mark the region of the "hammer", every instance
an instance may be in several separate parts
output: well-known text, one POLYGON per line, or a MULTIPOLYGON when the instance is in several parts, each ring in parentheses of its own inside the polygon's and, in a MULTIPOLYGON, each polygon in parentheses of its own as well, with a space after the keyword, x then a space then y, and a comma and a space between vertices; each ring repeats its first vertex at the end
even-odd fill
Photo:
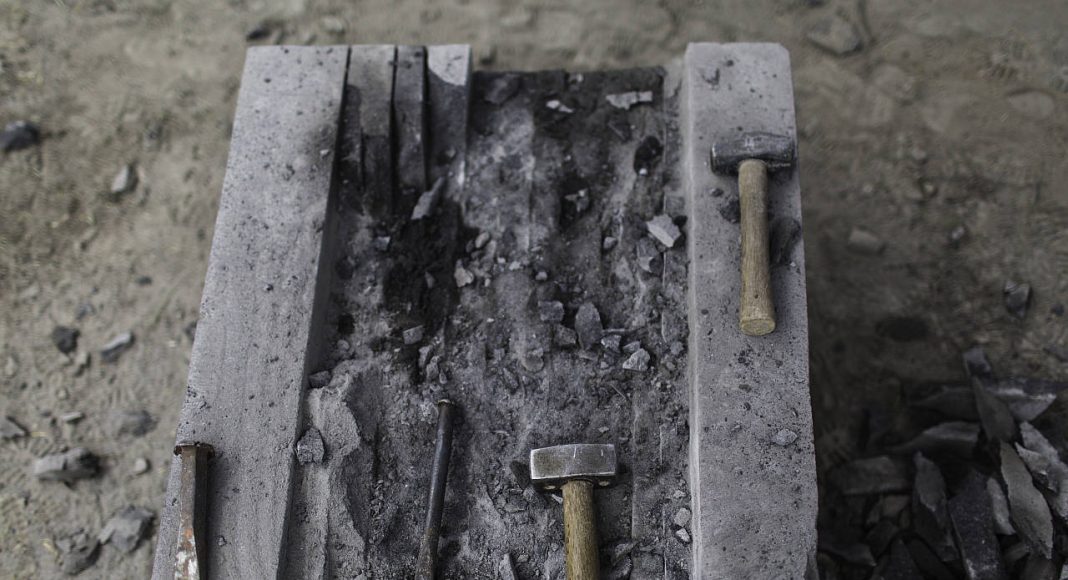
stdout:
POLYGON ((617 463, 615 446, 610 444, 570 444, 531 450, 530 455, 531 482, 542 489, 550 491, 562 488, 563 496, 566 574, 567 580, 597 580, 599 576, 598 548, 592 492, 595 487, 606 487, 613 482, 617 474, 617 463))
POLYGON ((767 211, 767 190, 768 172, 791 167, 795 160, 795 142, 791 136, 761 132, 752 132, 714 143, 711 150, 712 170, 719 174, 738 174, 741 226, 741 276, 740 327, 743 333, 753 336, 761 336, 772 332, 776 327, 775 313, 770 286, 767 211))

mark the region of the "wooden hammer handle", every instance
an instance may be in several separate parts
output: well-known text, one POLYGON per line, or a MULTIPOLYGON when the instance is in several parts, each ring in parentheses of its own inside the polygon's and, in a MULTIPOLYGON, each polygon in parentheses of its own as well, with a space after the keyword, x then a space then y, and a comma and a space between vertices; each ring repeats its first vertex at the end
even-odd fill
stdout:
POLYGON ((566 580, 599 580, 599 563, 595 513, 593 501, 593 483, 585 480, 572 480, 563 485, 563 500, 566 570, 566 580))
POLYGON ((738 180, 741 221, 741 280, 740 327, 743 333, 753 336, 761 336, 772 332, 776 325, 769 270, 769 241, 767 217, 767 191, 768 173, 766 164, 761 160, 751 159, 740 162, 738 180))

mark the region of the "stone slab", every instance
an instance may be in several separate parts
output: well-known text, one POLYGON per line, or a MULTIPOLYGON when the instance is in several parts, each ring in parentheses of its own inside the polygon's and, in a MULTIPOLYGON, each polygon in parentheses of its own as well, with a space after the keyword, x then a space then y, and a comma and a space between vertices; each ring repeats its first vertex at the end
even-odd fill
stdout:
POLYGON ((425 138, 427 134, 427 84, 426 65, 427 49, 423 46, 405 46, 397 46, 393 101, 393 117, 396 130, 396 155, 397 185, 405 197, 417 196, 428 189, 427 174, 427 146, 425 138))
MULTIPOLYGON (((231 145, 191 361, 186 394, 176 438, 213 444, 217 454, 210 466, 207 531, 209 574, 214 578, 279 578, 282 549, 286 536, 294 458, 292 448, 299 434, 300 408, 309 365, 310 334, 323 306, 323 229, 328 229, 337 135, 348 54, 348 47, 258 47, 248 50, 235 118, 231 145)), ((173 462, 158 534, 153 578, 173 578, 177 519, 175 499, 178 482, 178 461, 173 462)))
MULTIPOLYGON (((737 135, 740 130, 796 133, 790 63, 787 51, 778 44, 689 44, 684 60, 681 114, 685 179, 689 212, 689 347, 691 456, 690 465, 693 514, 693 576, 701 578, 803 578, 812 573, 816 546, 817 491, 808 367, 808 337, 803 246, 800 238, 771 274, 779 329, 765 337, 748 337, 738 330, 740 232, 730 206, 738 201, 735 179, 714 174, 710 167, 710 146, 715 140, 737 135), (797 438, 784 446, 772 440, 786 429, 797 438)), ((770 182, 770 223, 801 222, 800 190, 797 167, 775 174, 770 182)))

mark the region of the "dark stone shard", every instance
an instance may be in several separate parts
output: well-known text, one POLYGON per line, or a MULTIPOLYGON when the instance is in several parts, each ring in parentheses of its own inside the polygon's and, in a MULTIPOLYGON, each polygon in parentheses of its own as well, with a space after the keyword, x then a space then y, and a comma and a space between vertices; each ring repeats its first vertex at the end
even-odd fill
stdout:
POLYGON ((962 422, 946 422, 927 429, 908 442, 893 448, 894 453, 909 454, 921 451, 933 454, 951 454, 966 458, 970 457, 978 441, 980 426, 974 423, 962 422))
POLYGON ((1018 377, 1012 377, 995 381, 984 385, 986 389, 1003 402, 1017 421, 1024 422, 1033 420, 1044 412, 1056 399, 1059 394, 1068 388, 1068 382, 1064 382, 1018 377))
POLYGON ((81 332, 78 329, 64 326, 56 326, 51 333, 51 339, 53 343, 60 352, 64 354, 69 354, 77 349, 77 342, 81 332))
POLYGON ((646 227, 649 234, 666 248, 673 248, 681 236, 681 232, 677 225, 672 221, 670 217, 664 214, 656 215, 652 220, 646 222, 646 227))
POLYGON ((579 342, 583 349, 589 350, 599 342, 604 333, 602 322, 597 307, 588 302, 581 305, 576 315, 575 322, 575 328, 579 342))
POLYGON ((799 222, 791 217, 779 217, 771 222, 769 244, 770 262, 773 267, 783 266, 789 264, 794 247, 801 238, 801 227, 799 222))
POLYGON ((862 566, 874 567, 876 562, 870 548, 866 545, 856 540, 854 534, 848 534, 838 531, 829 530, 820 532, 818 539, 818 547, 820 551, 824 551, 850 563, 862 566))
POLYGON ((647 273, 654 274, 661 272, 662 268, 662 254, 654 241, 647 237, 641 237, 636 244, 636 255, 637 263, 640 269, 647 273))
POLYGON ((98 537, 98 541, 102 544, 110 544, 125 553, 129 553, 136 549, 154 516, 153 512, 143 508, 130 505, 121 509, 112 516, 105 525, 98 537))
POLYGON ((430 189, 422 193, 412 211, 410 219, 416 221, 424 219, 430 216, 436 209, 443 193, 445 184, 445 177, 439 177, 434 183, 430 189))
POLYGON ((951 561, 957 558, 957 551, 949 531, 949 524, 945 481, 940 470, 936 464, 927 459, 918 452, 914 457, 916 476, 912 499, 913 529, 935 552, 942 561, 951 561))
POLYGON ((0 416, 0 438, 7 440, 23 437, 26 435, 26 431, 17 423, 12 418, 5 416, 0 416))
POLYGON ((485 101, 495 105, 501 105, 517 93, 520 86, 520 75, 509 73, 494 76, 487 84, 485 91, 482 97, 485 101))
POLYGON ((1062 363, 1068 362, 1068 349, 1057 345, 1050 344, 1045 346, 1043 350, 1062 363))
POLYGON ((634 154, 633 169, 638 175, 648 175, 655 167, 658 163, 663 153, 663 146, 658 138, 654 136, 646 136, 639 144, 634 154))
POLYGON ((99 541, 82 530, 75 531, 75 533, 55 539, 55 545, 60 553, 60 568, 65 574, 73 576, 83 572, 95 563, 99 555, 99 541))
POLYGON ((37 125, 27 121, 19 120, 7 124, 0 133, 0 149, 4 152, 9 152, 28 148, 38 144, 40 140, 40 131, 37 125))
POLYGON ((737 225, 740 221, 740 204, 739 199, 735 196, 730 197, 732 198, 726 200, 719 205, 717 209, 722 218, 729 222, 729 223, 737 225))
POLYGON ((1013 535, 1016 533, 1011 521, 1011 516, 1006 496, 1000 482, 994 477, 989 477, 986 482, 986 488, 992 513, 993 527, 996 533, 1000 535, 1013 535))
POLYGON ((1047 490, 1046 497, 1051 510, 1063 520, 1068 522, 1068 466, 1062 461, 1056 448, 1047 440, 1045 436, 1029 423, 1025 422, 1020 425, 1023 445, 1017 444, 1016 449, 1034 478, 1047 490))
POLYGON ((319 430, 313 427, 308 429, 296 444, 296 456, 298 461, 303 465, 314 463, 321 463, 325 455, 325 448, 323 440, 319 430))
POLYGON ((574 330, 558 324, 554 328, 553 335, 554 341, 554 345, 560 348, 572 348, 578 344, 577 334, 574 330))
POLYGON ((606 351, 619 354, 620 350, 621 336, 617 334, 603 336, 600 342, 602 346, 606 351))
POLYGON ((325 370, 313 374, 309 376, 309 388, 322 388, 328 385, 332 379, 332 374, 330 370, 325 370))
POLYGON ((865 536, 864 541, 870 547, 873 554, 877 556, 882 555, 887 549, 900 532, 900 530, 894 522, 888 519, 881 519, 865 536))
POLYGON ((623 362, 622 367, 625 370, 636 372, 644 372, 648 370, 650 359, 650 354, 645 350, 640 348, 634 352, 623 362))
POLYGON ((1003 290, 1005 306, 1008 312, 1018 319, 1024 319, 1026 315, 1031 299, 1031 288, 1029 284, 1019 284, 1010 280, 1005 282, 1003 290))
POLYGON ((543 322, 557 323, 562 322, 564 315, 564 307, 562 303, 558 301, 543 301, 538 303, 538 309, 539 319, 543 322))
POLYGON ((1014 527, 1033 550, 1047 557, 1051 557, 1053 542, 1053 530, 1052 517, 1046 500, 1033 484, 1032 477, 1016 452, 1009 444, 1002 442, 1000 446, 1001 474, 1007 489, 1007 497, 1014 527))
POLYGON ((920 577, 936 580, 957 580, 957 575, 953 573, 923 541, 918 539, 912 539, 906 543, 909 553, 917 567, 921 573, 920 577))
POLYGON ((969 349, 963 353, 962 358, 966 373, 969 377, 983 379, 993 378, 993 369, 982 347, 977 345, 969 349))
POLYGON ((907 464, 900 460, 886 456, 879 456, 870 458, 858 459, 834 468, 828 475, 830 484, 846 495, 865 495, 897 492, 911 490, 911 485, 907 464))
POLYGON ((101 358, 104 362, 111 363, 117 361, 121 354, 130 348, 134 342, 134 335, 130 332, 125 332, 113 338, 100 350, 101 358))
POLYGON ((988 439, 996 441, 1012 441, 1016 434, 1016 424, 1012 414, 1004 403, 992 394, 978 380, 973 383, 973 394, 975 398, 976 406, 984 432, 988 439))
POLYGON ((929 328, 926 322, 920 318, 909 316, 891 316, 881 319, 876 323, 875 330, 877 335, 888 338, 897 342, 911 342, 926 339, 929 334, 929 328))
POLYGON ((271 27, 269 23, 265 21, 262 21, 257 23, 247 30, 245 34, 245 39, 248 41, 256 41, 267 37, 271 32, 271 27))
POLYGON ((197 319, 187 324, 183 331, 186 336, 191 342, 195 341, 196 330, 197 326, 197 319))
POLYGON ((153 430, 156 425, 156 421, 146 410, 140 410, 136 411, 116 411, 111 414, 112 430, 115 436, 128 435, 138 437, 142 436, 153 430))
POLYGON ((890 547, 890 554, 885 568, 882 570, 881 580, 916 580, 922 578, 920 571, 917 567, 909 550, 901 540, 895 540, 890 547))
POLYGON ((914 407, 936 411, 947 416, 968 421, 979 421, 979 416, 976 408, 974 395, 970 387, 945 385, 909 404, 914 407))
POLYGON ((47 455, 36 460, 33 466, 33 474, 37 479, 44 480, 70 482, 95 476, 98 471, 98 458, 85 448, 76 448, 66 452, 47 455))
POLYGON ((983 477, 974 472, 969 472, 959 492, 949 501, 948 510, 953 526, 954 537, 959 548, 962 564, 967 576, 971 580, 1002 580, 1007 578, 1007 573, 1001 560, 1000 549, 993 527, 993 512, 983 477))
POLYGON ((1021 572, 1019 578, 1026 580, 1057 580, 1065 577, 1062 573, 1062 568, 1056 564, 1053 560, 1038 554, 1031 554, 1027 559, 1021 572))

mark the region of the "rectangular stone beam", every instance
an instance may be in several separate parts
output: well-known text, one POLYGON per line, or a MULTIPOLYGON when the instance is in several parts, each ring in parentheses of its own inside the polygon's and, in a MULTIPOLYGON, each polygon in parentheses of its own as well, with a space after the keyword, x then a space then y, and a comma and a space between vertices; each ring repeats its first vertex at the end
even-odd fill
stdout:
POLYGON ((423 46, 397 46, 393 96, 393 116, 396 133, 396 167, 397 183, 401 194, 407 198, 416 197, 428 189, 427 176, 427 146, 425 138, 427 134, 427 113, 426 109, 427 91, 426 65, 427 49, 423 46))
POLYGON ((804 258, 800 234, 801 212, 797 166, 774 174, 769 182, 769 217, 774 241, 772 283, 779 327, 770 335, 755 338, 742 334, 738 326, 740 243, 736 178, 711 172, 709 151, 714 141, 738 135, 740 131, 772 131, 797 137, 788 51, 776 44, 704 44, 689 44, 683 64, 682 128, 685 181, 689 211, 689 251, 691 487, 693 494, 693 578, 803 578, 815 571, 817 488, 808 369, 808 336, 804 258))
MULTIPOLYGON (((329 232, 337 139, 348 54, 348 47, 258 47, 248 50, 237 106, 230 150, 190 366, 187 391, 177 430, 178 441, 199 441, 213 445, 217 454, 210 464, 207 509, 208 574, 213 578, 275 578, 280 577, 294 467, 292 448, 299 431, 301 402, 308 372, 310 333, 324 307, 328 264, 322 264, 325 230, 329 232)), ((158 536, 153 578, 173 578, 177 524, 178 462, 172 464, 158 536)))

